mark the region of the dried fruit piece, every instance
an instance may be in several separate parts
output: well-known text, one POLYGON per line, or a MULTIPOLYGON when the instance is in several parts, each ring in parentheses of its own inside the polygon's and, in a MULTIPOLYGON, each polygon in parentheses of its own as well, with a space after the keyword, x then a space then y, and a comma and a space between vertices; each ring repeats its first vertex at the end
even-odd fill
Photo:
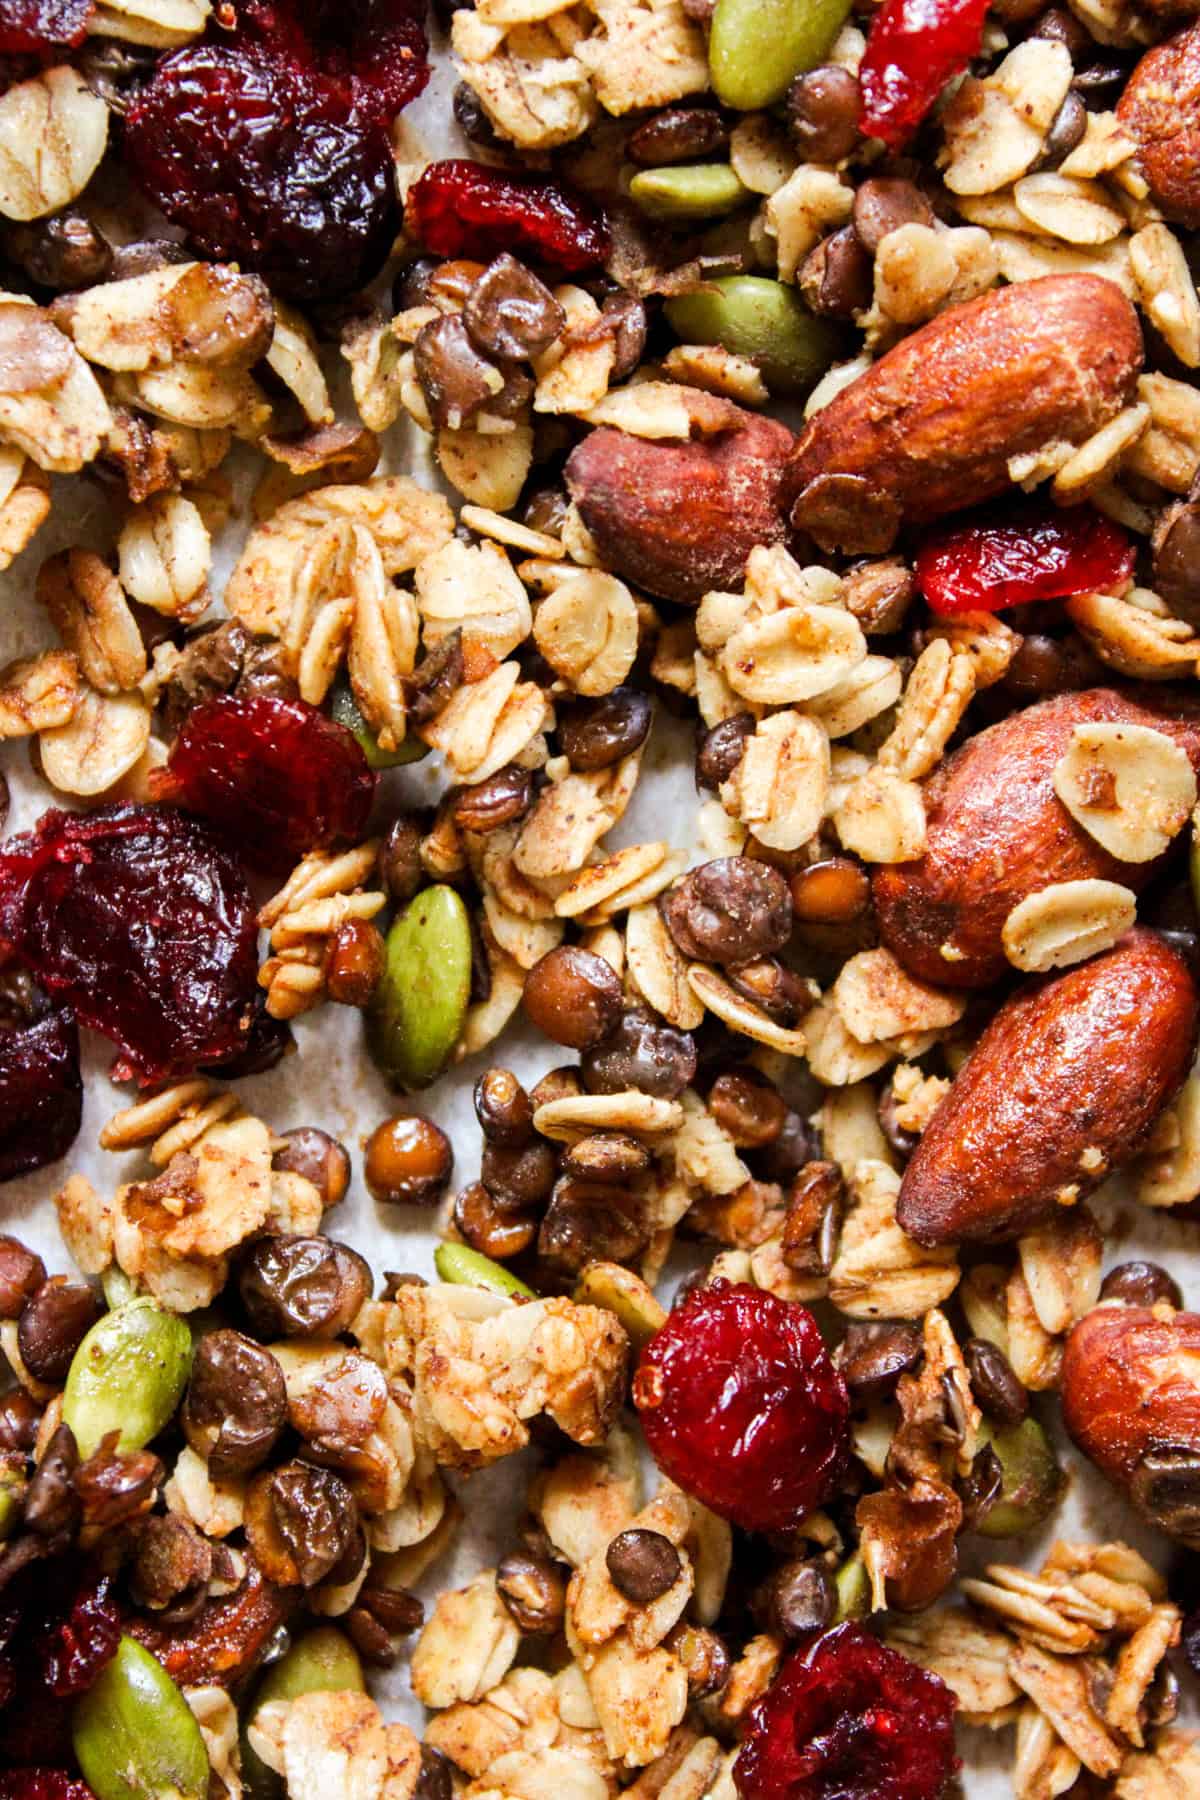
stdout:
POLYGON ((929 535, 919 550, 914 563, 918 584, 935 613, 990 612, 1031 601, 1050 600, 1090 591, 1116 592, 1133 573, 1135 551, 1126 531, 1086 506, 1060 512, 1022 515, 993 522, 961 526, 929 535))
POLYGON ((42 1766, 12 1768, 0 1771, 0 1800, 95 1800, 95 1796, 85 1782, 62 1769, 42 1766))
POLYGON ((833 1495, 847 1460, 849 1403, 844 1382, 828 1357, 817 1323, 808 1309, 747 1285, 719 1281, 695 1291, 668 1319, 643 1352, 632 1390, 649 1446, 662 1471, 715 1512, 750 1530, 785 1530, 833 1495))
POLYGON ((52 1163, 62 1157, 78 1135, 82 1114, 82 1081, 80 1072, 78 1031, 73 1013, 64 1006, 38 1020, 0 1034, 0 1181, 5 1181, 52 1163))
POLYGON ((955 1696, 942 1680, 881 1643, 860 1625, 846 1623, 823 1635, 814 1633, 791 1655, 765 1695, 750 1712, 745 1743, 734 1766, 734 1781, 745 1800, 939 1800, 959 1762, 954 1753, 955 1696))
POLYGON ((1009 459, 1059 441, 1079 445, 1114 418, 1131 397, 1142 360, 1141 328, 1131 303, 1113 282, 1090 274, 1074 274, 1023 281, 949 309, 911 333, 816 413, 797 443, 784 491, 794 522, 827 550, 881 551, 889 548, 901 520, 922 521, 979 504, 1010 486, 1009 459))
POLYGON ((125 120, 125 149, 130 168, 143 188, 207 255, 263 271, 277 290, 302 297, 325 297, 362 284, 382 265, 394 237, 397 211, 389 130, 390 118, 422 90, 428 75, 424 32, 406 0, 363 0, 339 9, 321 4, 298 6, 257 0, 238 10, 237 29, 167 55, 135 100, 125 120))
POLYGON ((910 0, 886 0, 872 24, 859 72, 862 107, 861 129, 865 135, 880 138, 893 149, 905 143, 929 111, 944 85, 979 52, 988 0, 910 0))
POLYGON ((364 834, 378 780, 352 733, 304 701, 265 696, 218 696, 191 711, 171 751, 163 795, 221 826, 234 839, 248 862, 270 872, 287 871, 309 850, 341 840, 359 840, 364 834))
POLYGON ((239 866, 207 827, 172 808, 117 806, 79 816, 55 810, 44 813, 33 831, 8 841, 0 852, 0 940, 28 965, 46 988, 72 1005, 81 1021, 116 1042, 125 1055, 117 1068, 147 1080, 185 1073, 241 1049, 252 1018, 257 972, 257 931, 254 905, 239 866))
POLYGON ((929 1123, 905 1171, 897 1205, 897 1221, 918 1243, 933 1245, 1010 1237, 1093 1191, 1113 1170, 1128 1164, 1187 1075, 1200 1029, 1200 994, 1183 958, 1156 933, 1138 929, 1107 953, 1063 974, 1024 987, 997 1012, 929 1123))
POLYGON ((113 1592, 113 1576, 86 1574, 70 1597, 63 1616, 42 1633, 38 1646, 44 1680, 50 1691, 59 1698, 72 1698, 87 1691, 116 1652, 121 1638, 120 1614, 113 1592))
POLYGON ((585 197, 549 177, 515 174, 462 159, 450 159, 429 164, 408 194, 405 216, 407 230, 426 250, 441 257, 489 260, 506 252, 567 274, 598 267, 609 253, 609 232, 604 218, 585 197))
POLYGON ((6 0, 0 22, 0 55, 43 54, 81 43, 87 32, 88 21, 94 9, 94 0, 6 0))

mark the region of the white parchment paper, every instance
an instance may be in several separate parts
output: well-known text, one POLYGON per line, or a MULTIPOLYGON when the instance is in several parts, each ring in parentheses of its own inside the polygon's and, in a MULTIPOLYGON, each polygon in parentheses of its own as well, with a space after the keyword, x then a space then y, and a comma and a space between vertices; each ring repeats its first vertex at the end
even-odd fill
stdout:
MULTIPOLYGON (((497 1060, 530 1085, 552 1065, 574 1059, 515 1023, 492 1050, 451 1071, 428 1093, 406 1103, 390 1092, 365 1055, 359 1014, 328 1004, 295 1024, 297 1052, 274 1070, 236 1084, 242 1103, 277 1131, 314 1124, 342 1139, 353 1154, 354 1176, 347 1199, 327 1220, 327 1229, 365 1254, 379 1282, 385 1269, 431 1274, 437 1235, 434 1215, 375 1205, 361 1178, 362 1146, 376 1123, 406 1105, 435 1119, 454 1142, 454 1189, 478 1177, 480 1138, 470 1097, 481 1069, 497 1060)), ((0 1230, 14 1232, 42 1254, 51 1273, 71 1267, 57 1229, 52 1197, 69 1172, 82 1171, 103 1191, 145 1170, 139 1153, 116 1157, 98 1148, 98 1132, 111 1114, 130 1103, 132 1092, 107 1079, 113 1052, 108 1042, 84 1032, 86 1099, 81 1135, 63 1163, 0 1187, 0 1230)), ((33 577, 46 556, 73 545, 111 551, 121 519, 106 489, 86 476, 55 480, 54 513, 27 551, 0 578, 0 664, 50 644, 53 635, 33 599, 33 577)), ((691 727, 673 722, 659 710, 634 802, 607 842, 608 846, 662 838, 696 855, 691 727)), ((973 1569, 991 1561, 1038 1563, 1054 1537, 1126 1538, 1162 1568, 1170 1553, 1164 1540, 1142 1530, 1128 1510, 1067 1445, 1062 1457, 1072 1479, 1066 1501, 1043 1534, 1014 1544, 967 1540, 963 1563, 973 1569)), ((511 1547, 532 1462, 520 1456, 457 1484, 467 1520, 456 1544, 422 1586, 427 1605, 444 1587, 458 1585, 511 1547)), ((1167 1264, 1190 1302, 1200 1305, 1200 1225, 1177 1223, 1126 1203, 1112 1184, 1093 1204, 1108 1235, 1105 1267, 1141 1254, 1167 1264)), ((444 53, 436 55, 434 79, 399 127, 404 160, 469 152, 448 122, 454 77, 444 53)), ((1011 1793, 1012 1734, 962 1730, 963 1790, 974 1800, 998 1800, 1011 1793)), ((0 745, 0 765, 12 792, 8 832, 27 829, 46 807, 65 802, 33 772, 24 743, 0 745)), ((380 472, 407 472, 431 488, 440 485, 424 435, 404 422, 388 433, 380 472)), ((447 785, 439 757, 385 776, 384 799, 423 804, 447 785)), ((256 469, 247 458, 241 469, 241 504, 218 543, 212 583, 217 617, 224 579, 252 524, 244 499, 256 469)), ((370 1685, 386 1711, 421 1730, 423 1713, 410 1692, 405 1654, 393 1670, 373 1672, 370 1685)), ((690 1261, 682 1254, 671 1263, 660 1291, 666 1300, 690 1261)), ((1182 1669, 1187 1713, 1194 1679, 1182 1669)))

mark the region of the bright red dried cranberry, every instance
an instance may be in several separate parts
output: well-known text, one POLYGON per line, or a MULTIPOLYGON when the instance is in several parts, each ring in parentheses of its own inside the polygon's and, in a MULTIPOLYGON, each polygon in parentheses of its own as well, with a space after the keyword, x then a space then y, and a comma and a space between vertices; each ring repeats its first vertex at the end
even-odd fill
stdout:
POLYGON ((1091 591, 1112 591, 1131 576, 1136 553, 1125 531, 1089 507, 1034 515, 1026 514, 992 522, 951 526, 927 538, 916 556, 916 579, 932 610, 940 614, 996 610, 1032 601, 1050 600, 1091 591))
POLYGON ((353 733, 305 702, 265 696, 240 697, 222 694, 191 711, 172 748, 160 793, 226 829, 251 865, 270 871, 289 870, 308 850, 340 840, 363 838, 378 781, 353 733))
POLYGON ((116 1042, 125 1055, 116 1067, 119 1079, 135 1073, 144 1081, 189 1073, 199 1064, 233 1054, 245 1040, 257 987, 257 929, 255 909, 242 870, 209 828, 176 809, 130 805, 77 814, 53 810, 44 814, 33 831, 0 845, 0 941, 33 970, 44 987, 71 1005, 81 1021, 116 1042))
POLYGON ((112 1576, 91 1574, 84 1576, 65 1609, 65 1616, 46 1630, 38 1646, 46 1686, 58 1698, 75 1697, 89 1689, 109 1660, 115 1655, 121 1636, 121 1619, 114 1597, 112 1576))
POLYGON ((894 148, 906 143, 930 109, 948 80, 963 70, 980 49, 988 0, 885 0, 872 24, 859 72, 862 101, 861 130, 894 148))
POLYGON ((844 1624, 825 1634, 814 1634, 792 1654, 761 1701, 750 1711, 748 1733, 734 1767, 734 1781, 745 1800, 940 1800, 959 1762, 954 1753, 955 1696, 942 1680, 881 1643, 858 1624, 844 1624))
POLYGON ((78 1029, 72 1011, 61 1007, 33 1023, 0 1033, 0 1181, 6 1181, 51 1163, 63 1156, 78 1135, 82 1113, 82 1086, 78 1029))
POLYGON ((0 1770, 0 1800, 95 1800, 92 1790, 83 1780, 60 1768, 39 1766, 0 1770))
POLYGON ((47 54, 60 48, 77 46, 85 37, 89 20, 94 8, 94 0, 3 0, 0 10, 0 55, 47 54))
POLYGON ((582 195, 545 176, 513 174, 460 158, 431 163, 409 192, 406 208, 406 228, 426 251, 447 258, 467 257, 486 262, 504 252, 569 274, 601 265, 611 242, 605 218, 582 195))
POLYGON ((242 7, 234 34, 214 30, 208 39, 166 56, 125 117, 125 157, 140 185, 206 254, 259 270, 282 292, 303 298, 326 297, 362 285, 383 265, 394 238, 398 217, 389 124, 396 113, 420 92, 429 77, 425 37, 411 0, 298 0, 294 5, 251 0, 242 7))
POLYGON ((695 1291, 669 1318, 644 1350, 632 1390, 651 1453, 670 1478, 717 1513, 750 1530, 784 1530, 833 1495, 848 1458, 848 1391, 827 1353, 816 1321, 806 1308, 750 1286, 719 1281, 695 1291))

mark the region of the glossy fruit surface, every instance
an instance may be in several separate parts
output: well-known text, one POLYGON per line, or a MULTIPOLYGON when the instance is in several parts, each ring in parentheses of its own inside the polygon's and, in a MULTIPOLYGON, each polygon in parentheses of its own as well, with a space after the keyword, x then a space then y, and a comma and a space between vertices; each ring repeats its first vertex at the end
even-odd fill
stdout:
POLYGON ((848 1457, 848 1399, 844 1382, 829 1358, 814 1316, 804 1307, 747 1285, 717 1281, 694 1292, 668 1319, 644 1350, 632 1390, 647 1442, 661 1470, 718 1514, 750 1530, 785 1530, 833 1495, 848 1457))
POLYGON ((6 0, 0 16, 0 55, 48 54, 63 47, 78 45, 86 34, 88 21, 93 10, 93 0, 6 0))
POLYGON ((954 1695, 941 1680, 879 1642, 859 1624, 846 1623, 823 1635, 814 1634, 794 1651, 761 1701, 751 1710, 745 1742, 734 1767, 734 1779, 743 1800, 940 1800, 958 1763, 954 1753, 954 1695))
POLYGON ((165 57, 130 109, 125 122, 125 157, 141 186, 207 256, 232 260, 266 275, 280 292, 310 298, 344 292, 370 278, 386 259, 398 220, 389 126, 394 115, 422 90, 428 77, 425 36, 415 10, 404 0, 354 0, 337 7, 320 0, 297 4, 262 4, 242 4, 234 31, 218 31, 165 57))
POLYGON ((78 1134, 82 1115, 82 1082, 80 1070, 78 1030, 72 1010, 63 1006, 28 1024, 0 1034, 0 1181, 7 1180, 54 1162, 64 1154, 78 1134))
POLYGON ((1087 592, 1117 592, 1133 572, 1134 550, 1126 531, 1088 507, 1023 516, 996 522, 957 526, 929 536, 916 554, 915 568, 918 584, 934 612, 992 611, 1032 601, 1050 600, 1087 592))
POLYGON ((515 256, 568 274, 599 266, 609 250, 609 232, 602 215, 584 197, 550 178, 538 175, 515 175, 460 158, 431 163, 410 191, 406 205, 406 226, 427 252, 449 258, 470 257, 484 262, 507 251, 515 256))
POLYGON ((987 0, 886 0, 874 18, 859 73, 863 104, 861 126, 864 135, 879 137, 893 149, 907 142, 927 114, 947 81, 962 70, 980 50, 987 0))
POLYGON ((364 837, 377 779, 352 733, 304 701, 262 696, 243 698, 223 694, 191 711, 172 749, 168 764, 167 796, 222 828, 236 843, 249 864, 284 873, 313 847, 364 837))
POLYGON ((33 970, 43 987, 73 1007, 80 1021, 114 1041, 123 1053, 116 1074, 150 1080, 182 1075, 240 1049, 252 1017, 258 964, 255 908, 240 866, 209 828, 174 808, 128 805, 102 808, 85 815, 53 810, 43 814, 35 829, 0 846, 0 941, 33 970))

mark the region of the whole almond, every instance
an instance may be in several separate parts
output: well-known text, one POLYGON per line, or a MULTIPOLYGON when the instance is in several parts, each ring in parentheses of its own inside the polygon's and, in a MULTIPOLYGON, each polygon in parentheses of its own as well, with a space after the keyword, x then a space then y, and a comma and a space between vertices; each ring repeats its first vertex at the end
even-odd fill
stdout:
POLYGON ((1193 25, 1148 51, 1132 71, 1116 110, 1122 127, 1138 146, 1138 160, 1155 202, 1167 216, 1193 230, 1200 226, 1200 25, 1193 25))
POLYGON ((927 818, 926 853, 916 861, 875 870, 873 894, 882 941, 913 974, 942 987, 974 988, 989 985, 1008 971, 1001 931, 1014 906, 1051 884, 1090 879, 1115 881, 1138 893, 1162 865, 1162 858, 1131 864, 1109 854, 1071 815, 1053 789, 1053 773, 1078 724, 1100 721, 1153 727, 1179 743, 1200 773, 1200 701, 1154 689, 1118 690, 1102 688, 1056 696, 1011 716, 977 735, 941 764, 923 788, 927 818))
POLYGON ((1200 994, 1183 958, 1156 933, 1138 928, 1105 953, 1062 974, 1030 983, 1007 1002, 989 1024, 931 1120, 905 1171, 897 1206, 897 1220, 909 1235, 925 1246, 1011 1238, 1090 1192, 1140 1151, 1156 1119, 1177 1092, 1189 1070, 1200 1030, 1200 994))
MULTIPOLYGON (((1157 1525, 1193 1544, 1197 1542, 1196 1520, 1179 1507, 1163 1507, 1163 1488, 1154 1481, 1156 1459, 1160 1469, 1178 1461, 1185 1475, 1200 1461, 1200 1313, 1178 1312, 1172 1316, 1147 1307, 1105 1304, 1089 1312, 1073 1329, 1065 1345, 1060 1386, 1064 1424, 1079 1449, 1157 1525)), ((1191 1473, 1190 1512, 1196 1514, 1195 1473, 1191 1473)))
POLYGON ((1081 443, 1116 415, 1131 396, 1142 361, 1142 334, 1132 305, 1112 282, 1090 274, 1047 277, 997 289, 939 315, 908 336, 817 413, 799 439, 784 488, 793 523, 828 551, 879 552, 888 549, 902 521, 925 521, 975 504, 1009 487, 1008 459, 1058 442, 1081 443))
POLYGON ((746 561, 752 547, 781 541, 786 530, 780 500, 783 475, 794 440, 791 431, 775 421, 742 412, 742 424, 704 440, 678 442, 645 440, 608 427, 593 430, 574 450, 565 468, 568 488, 606 566, 650 595, 695 606, 708 591, 740 588, 746 561))

